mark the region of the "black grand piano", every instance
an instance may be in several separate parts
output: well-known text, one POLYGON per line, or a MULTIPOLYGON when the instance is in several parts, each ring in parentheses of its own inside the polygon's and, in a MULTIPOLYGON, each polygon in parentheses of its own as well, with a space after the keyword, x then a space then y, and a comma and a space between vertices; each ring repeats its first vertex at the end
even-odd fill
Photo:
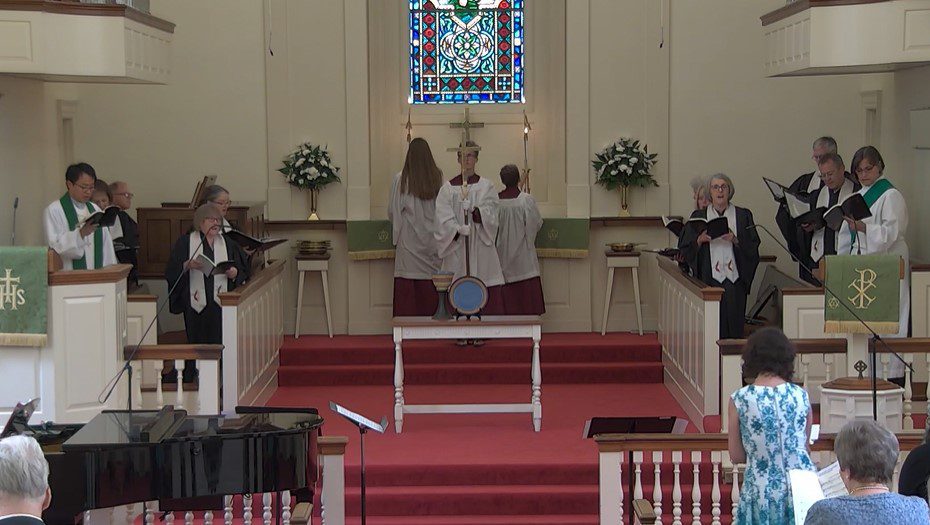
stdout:
POLYGON ((315 408, 253 407, 236 407, 236 417, 216 416, 193 416, 169 406, 157 411, 104 411, 84 425, 27 424, 36 406, 35 401, 17 406, 0 436, 20 434, 35 437, 45 452, 50 468, 49 484, 52 492, 52 504, 42 516, 48 524, 72 524, 80 522, 84 511, 157 500, 161 511, 222 511, 224 495, 291 491, 295 503, 312 502, 314 487, 320 475, 316 441, 323 421, 315 408))

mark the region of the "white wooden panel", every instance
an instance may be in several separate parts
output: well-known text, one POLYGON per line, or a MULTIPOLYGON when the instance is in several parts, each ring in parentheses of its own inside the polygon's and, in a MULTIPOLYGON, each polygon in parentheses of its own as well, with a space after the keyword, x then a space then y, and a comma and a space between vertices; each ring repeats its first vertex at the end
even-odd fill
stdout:
POLYGON ((30 21, 26 20, 0 20, 0 60, 16 60, 31 61, 33 58, 32 39, 32 26, 30 21))

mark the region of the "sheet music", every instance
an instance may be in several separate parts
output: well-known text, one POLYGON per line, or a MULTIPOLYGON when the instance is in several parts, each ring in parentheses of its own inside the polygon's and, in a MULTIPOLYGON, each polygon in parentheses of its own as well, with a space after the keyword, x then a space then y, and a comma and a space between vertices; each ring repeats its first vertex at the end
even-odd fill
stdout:
POLYGON ((365 427, 380 433, 384 433, 384 426, 349 410, 333 402, 330 402, 330 408, 337 413, 348 419, 357 423, 365 427))
POLYGON ((808 511, 816 502, 826 498, 848 495, 848 492, 840 476, 840 468, 838 462, 834 463, 817 472, 794 469, 789 470, 788 474, 795 515, 795 523, 801 524, 805 522, 808 511))

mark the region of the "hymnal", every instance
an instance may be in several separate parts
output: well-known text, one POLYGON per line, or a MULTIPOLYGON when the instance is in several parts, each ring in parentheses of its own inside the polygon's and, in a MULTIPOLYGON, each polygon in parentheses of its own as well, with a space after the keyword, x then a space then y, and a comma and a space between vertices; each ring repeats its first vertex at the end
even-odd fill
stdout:
POLYGON ((203 265, 202 272, 208 276, 213 276, 224 273, 227 270, 234 267, 234 262, 230 260, 215 262, 203 253, 199 253, 195 259, 195 260, 203 265))
POLYGON ((116 223, 120 209, 118 206, 108 206, 106 209, 93 212, 81 222, 81 226, 88 224, 96 224, 104 227, 108 227, 112 226, 116 223))
POLYGON ((871 212, 862 195, 858 193, 854 193, 848 197, 842 202, 829 208, 824 214, 824 220, 827 226, 836 231, 839 231, 843 224, 844 218, 848 217, 854 220, 861 220, 872 216, 871 212))
POLYGON ((680 250, 677 248, 665 248, 659 250, 647 249, 642 251, 654 253, 671 259, 675 259, 680 253, 680 250))
POLYGON ((773 198, 776 202, 783 203, 785 198, 785 193, 788 192, 788 188, 785 187, 778 183, 767 178, 763 177, 763 181, 766 186, 772 194, 773 198))
POLYGON ((287 239, 281 238, 271 238, 267 237, 259 239, 248 235, 238 230, 230 229, 223 234, 229 237, 242 247, 248 250, 258 252, 265 251, 273 247, 281 244, 287 241, 287 239))
POLYGON ((706 231, 712 239, 722 236, 729 232, 728 220, 723 216, 715 218, 709 220, 703 217, 692 217, 686 222, 677 219, 673 219, 663 216, 662 218, 664 226, 670 231, 678 237, 680 237, 686 227, 694 230, 697 236, 706 231))
POLYGON ((666 216, 662 216, 662 219, 664 227, 674 234, 676 237, 680 237, 683 231, 685 225, 681 220, 675 219, 670 218, 666 216))
POLYGON ((198 183, 191 201, 190 208, 196 208, 205 195, 205 192, 208 187, 215 184, 217 177, 216 175, 207 175, 200 181, 198 183))
POLYGON ((795 515, 795 523, 804 523, 808 512, 812 505, 821 499, 847 495, 848 492, 840 476, 840 467, 837 461, 817 472, 795 469, 790 469, 788 473, 795 515))

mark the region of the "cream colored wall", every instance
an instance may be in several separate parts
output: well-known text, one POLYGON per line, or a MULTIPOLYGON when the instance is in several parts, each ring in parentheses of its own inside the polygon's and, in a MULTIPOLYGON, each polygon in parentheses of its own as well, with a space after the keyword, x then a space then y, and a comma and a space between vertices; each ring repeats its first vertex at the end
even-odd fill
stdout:
POLYGON ((184 0, 152 0, 152 14, 176 23, 173 43, 172 72, 168 85, 117 85, 83 84, 77 86, 80 100, 75 148, 79 157, 93 164, 101 178, 108 181, 121 179, 129 181, 135 196, 135 207, 156 206, 163 201, 188 201, 196 182, 206 174, 218 174, 218 182, 229 189, 234 200, 266 200, 267 173, 264 63, 265 53, 262 3, 251 0, 234 0, 195 2, 184 0))
POLYGON ((46 243, 43 226, 42 212, 49 202, 64 192, 64 160, 61 155, 58 132, 59 100, 74 100, 76 94, 71 86, 46 84, 40 81, 0 76, 0 185, 4 199, 0 205, 0 245, 7 245, 11 242, 13 201, 16 196, 20 197, 16 229, 16 245, 42 245, 46 243))

